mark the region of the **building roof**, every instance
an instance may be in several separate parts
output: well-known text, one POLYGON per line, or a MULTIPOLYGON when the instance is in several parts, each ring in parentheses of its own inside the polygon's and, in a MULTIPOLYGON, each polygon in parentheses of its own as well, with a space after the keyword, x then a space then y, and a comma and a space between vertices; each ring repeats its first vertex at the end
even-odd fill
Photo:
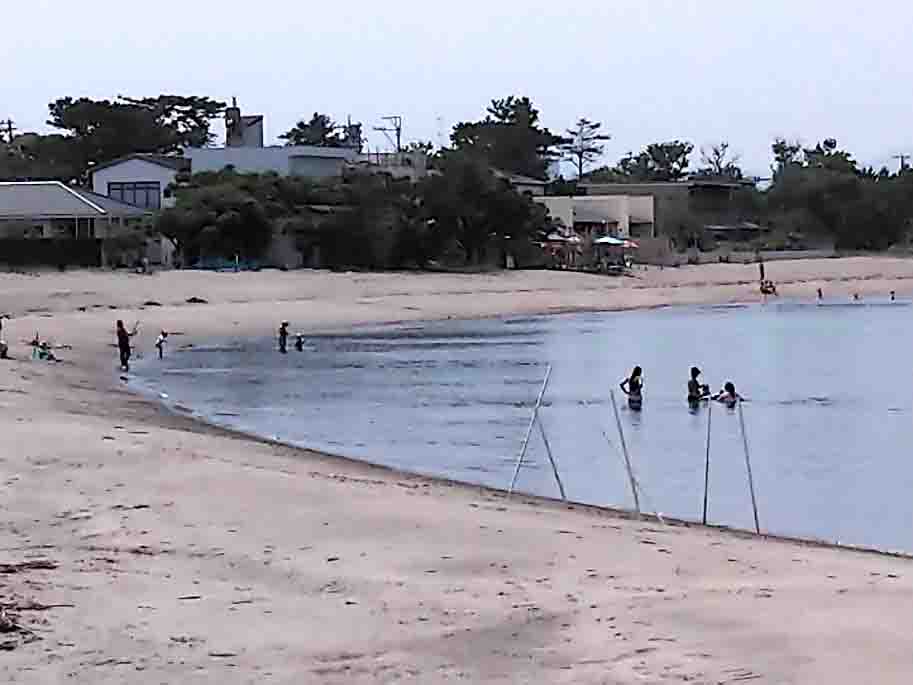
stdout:
POLYGON ((143 161, 177 171, 190 171, 190 160, 180 156, 165 155, 146 153, 137 153, 129 155, 107 162, 96 165, 90 169, 90 173, 94 173, 99 170, 115 166, 131 160, 138 160, 143 161))
POLYGON ((39 182, 0 182, 0 219, 67 218, 83 218, 138 217, 148 214, 146 210, 102 196, 81 188, 70 187, 58 181, 43 181, 39 182))
POLYGON ((544 187, 549 184, 547 181, 509 172, 501 170, 496 168, 492 168, 492 171, 497 177, 507 181, 513 185, 539 186, 544 187))

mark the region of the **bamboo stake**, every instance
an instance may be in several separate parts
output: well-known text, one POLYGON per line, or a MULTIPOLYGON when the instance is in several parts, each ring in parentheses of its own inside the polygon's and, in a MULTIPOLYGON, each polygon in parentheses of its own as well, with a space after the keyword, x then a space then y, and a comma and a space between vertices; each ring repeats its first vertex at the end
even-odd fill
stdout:
POLYGON ((626 467, 628 474, 634 500, 636 512, 641 515, 641 511, 638 492, 634 476, 629 453, 626 444, 616 400, 614 395, 614 391, 610 391, 610 396, 612 403, 626 467))
POLYGON ((708 416, 706 444, 705 467, 704 497, 703 504, 703 517, 702 522, 706 527, 708 520, 708 502, 709 482, 710 460, 711 434, 712 411, 713 401, 708 402, 708 416))
POLYGON ((749 448, 745 425, 741 399, 739 401, 738 409, 746 462, 748 478, 754 517, 756 532, 760 535, 760 527, 752 471, 750 461, 749 448))
POLYGON ((531 419, 526 432, 522 447, 508 492, 509 494, 513 494, 520 470, 526 455, 533 428, 538 418, 538 412, 540 407, 549 382, 552 369, 552 365, 548 365, 545 377, 534 407, 531 419))
POLYGON ((541 418, 537 422, 546 450, 559 490, 562 500, 566 502, 567 500, 566 493, 557 468, 541 418))

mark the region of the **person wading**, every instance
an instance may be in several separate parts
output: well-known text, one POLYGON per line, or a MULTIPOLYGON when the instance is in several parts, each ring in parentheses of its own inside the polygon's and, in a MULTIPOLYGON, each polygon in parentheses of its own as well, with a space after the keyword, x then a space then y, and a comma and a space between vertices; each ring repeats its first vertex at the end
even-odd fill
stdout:
POLYGON ((290 323, 287 321, 282 321, 278 333, 278 338, 279 352, 282 354, 287 354, 288 327, 290 323))
POLYGON ((692 367, 690 372, 691 377, 687 385, 687 401, 690 409, 698 409, 702 400, 709 398, 710 394, 709 386, 699 383, 701 372, 698 367, 692 367))
POLYGON ((628 376, 620 385, 621 390, 627 395, 629 408, 636 411, 641 411, 643 400, 642 394, 643 390, 643 374, 641 366, 635 366, 629 378, 628 376))

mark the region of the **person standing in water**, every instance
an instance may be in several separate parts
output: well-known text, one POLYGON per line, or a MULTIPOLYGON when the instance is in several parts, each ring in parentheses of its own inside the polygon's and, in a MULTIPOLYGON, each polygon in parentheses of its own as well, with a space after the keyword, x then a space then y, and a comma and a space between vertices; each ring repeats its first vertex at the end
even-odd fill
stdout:
POLYGON ((817 301, 820 305, 823 301, 823 292, 820 286, 817 290, 817 301))
POLYGON ((699 383, 701 372, 698 367, 691 367, 691 377, 687 385, 687 400, 690 409, 698 409, 702 400, 709 398, 710 395, 709 386, 699 383))
POLYGON ((159 359, 161 360, 163 359, 164 347, 167 341, 168 335, 166 331, 162 330, 155 343, 155 346, 158 351, 159 359))
POLYGON ((296 351, 301 352, 304 350, 304 336, 301 334, 297 334, 295 341, 295 347, 296 351))
POLYGON ((890 290, 890 300, 891 302, 895 302, 896 300, 896 293, 893 289, 891 292, 890 290))
POLYGON ((122 320, 117 320, 116 325, 117 342, 119 351, 120 361, 122 371, 129 372, 129 364, 132 352, 131 345, 131 338, 136 335, 137 331, 136 326, 132 332, 127 331, 122 320))
POLYGON ((723 404, 730 409, 735 409, 739 402, 744 401, 744 398, 738 394, 734 385, 732 382, 727 382, 724 386, 723 390, 712 398, 714 400, 723 404))
POLYGON ((643 374, 641 366, 635 366, 630 376, 621 382, 620 387, 622 391, 627 395, 629 408, 636 411, 641 411, 643 400, 642 394, 643 390, 643 374))
POLYGON ((282 355, 287 353, 287 347, 288 331, 289 321, 282 321, 278 333, 278 337, 279 351, 282 355))

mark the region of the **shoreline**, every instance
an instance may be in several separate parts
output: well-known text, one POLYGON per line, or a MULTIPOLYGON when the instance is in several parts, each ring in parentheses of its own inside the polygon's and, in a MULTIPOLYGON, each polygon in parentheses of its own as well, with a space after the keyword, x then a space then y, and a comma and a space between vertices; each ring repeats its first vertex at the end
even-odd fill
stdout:
MULTIPOLYGON (((422 683, 470 682, 729 682, 736 676, 762 683, 862 682, 878 662, 880 683, 907 683, 912 642, 904 628, 913 606, 913 566, 905 556, 774 539, 689 524, 664 526, 619 512, 455 484, 247 437, 176 413, 122 385, 114 372, 113 319, 143 320, 140 348, 150 348, 157 328, 186 332, 172 344, 269 331, 280 317, 317 330, 435 318, 611 310, 612 305, 722 304, 753 295, 754 285, 732 285, 738 264, 648 273, 645 288, 578 274, 534 273, 461 276, 366 274, 53 274, 36 278, 0 275, 0 311, 17 315, 3 327, 18 361, 0 362, 0 472, 11 496, 3 503, 2 562, 50 561, 52 567, 1 575, 2 601, 25 631, 7 637, 15 642, 0 668, 8 682, 211 682, 375 683, 417 679, 422 683), (21 359, 34 330, 61 345, 65 364, 50 365, 21 359), (186 305, 189 296, 202 296, 208 304, 186 305), (37 603, 62 608, 29 609, 37 603)), ((788 265, 781 295, 806 292, 814 279, 850 272, 859 278, 841 282, 868 295, 888 288, 913 294, 913 260, 862 258, 788 265)))
MULTIPOLYGON (((183 405, 169 403, 156 396, 155 391, 138 387, 129 382, 126 386, 131 393, 175 416, 239 438, 261 444, 290 450, 305 460, 318 455, 325 460, 336 461, 348 468, 364 468, 391 477, 417 479, 467 491, 480 491, 494 497, 532 501, 536 504, 582 511, 663 525, 671 525, 688 529, 704 529, 743 538, 792 544, 799 546, 839 550, 907 560, 913 560, 913 552, 901 549, 886 549, 818 538, 766 532, 757 533, 753 530, 720 524, 704 524, 700 521, 644 511, 640 514, 631 509, 568 500, 518 491, 512 498, 506 489, 433 474, 407 470, 360 458, 286 441, 249 430, 234 427, 206 417, 183 405)), ((757 302, 734 302, 718 304, 677 305, 673 304, 623 309, 591 309, 556 312, 530 313, 532 317, 565 316, 590 313, 616 313, 725 306, 738 307, 765 306, 757 302)), ((383 322, 353 322, 350 326, 309 332, 312 337, 341 335, 364 330, 381 330, 414 324, 431 324, 458 319, 448 318, 383 322)), ((510 314, 495 314, 469 318, 460 318, 459 321, 498 320, 509 320, 516 317, 510 314)), ((227 341, 219 338, 194 347, 224 348, 227 341)), ((814 300, 788 300, 792 303, 815 306, 814 300)), ((895 306, 912 306, 909 301, 895 306)), ((864 306, 850 303, 845 306, 864 306)))

